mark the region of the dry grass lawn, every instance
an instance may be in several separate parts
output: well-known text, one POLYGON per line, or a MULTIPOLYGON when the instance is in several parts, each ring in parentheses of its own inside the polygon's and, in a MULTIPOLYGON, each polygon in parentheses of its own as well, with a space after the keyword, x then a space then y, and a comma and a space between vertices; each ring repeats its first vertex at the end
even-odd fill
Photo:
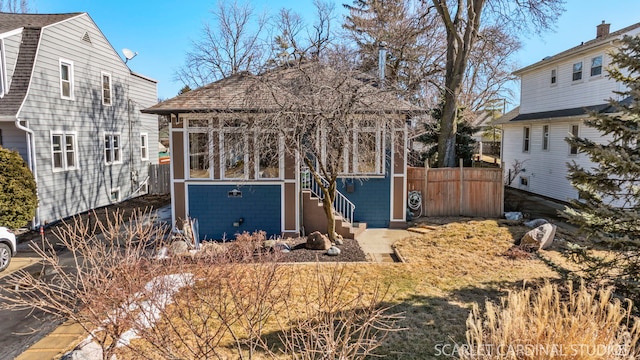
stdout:
MULTIPOLYGON (((548 262, 536 257, 529 259, 511 259, 503 254, 529 229, 511 222, 496 220, 471 221, 463 219, 455 222, 435 226, 433 230, 425 234, 420 234, 401 240, 394 246, 406 263, 362 263, 344 264, 343 272, 349 277, 349 282, 344 284, 345 290, 340 296, 351 297, 361 289, 373 289, 377 284, 389 289, 385 305, 393 305, 393 311, 404 313, 405 317, 399 324, 405 331, 392 333, 378 353, 386 355, 385 359, 438 359, 438 344, 461 344, 465 342, 465 323, 475 302, 483 307, 486 299, 496 300, 510 291, 520 289, 528 285, 542 283, 544 279, 559 279, 559 273, 548 262)), ((291 304, 295 304, 295 298, 302 288, 313 282, 318 271, 329 273, 335 270, 335 265, 316 265, 292 264, 282 266, 291 277, 282 276, 283 281, 291 285, 291 304)), ((561 248, 555 248, 544 252, 541 257, 557 263, 561 262, 561 268, 570 264, 564 262, 561 248)), ((276 320, 271 319, 265 329, 266 334, 277 332, 276 320)), ((572 233, 560 231, 557 238, 569 238, 572 233)), ((289 308, 289 313, 296 313, 296 309, 289 308)))

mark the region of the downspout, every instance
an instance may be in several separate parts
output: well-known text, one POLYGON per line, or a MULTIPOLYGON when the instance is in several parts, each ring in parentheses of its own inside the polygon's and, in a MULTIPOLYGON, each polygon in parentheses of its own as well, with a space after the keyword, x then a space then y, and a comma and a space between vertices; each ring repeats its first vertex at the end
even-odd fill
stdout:
MULTIPOLYGON (((15 124, 16 128, 23 131, 27 133, 28 141, 27 151, 28 165, 32 172, 36 186, 36 196, 39 200, 39 192, 37 170, 35 152, 35 142, 34 131, 27 127, 20 124, 21 121, 17 115, 16 117, 15 124)), ((40 222, 40 204, 36 208, 36 212, 35 217, 32 221, 32 228, 36 228, 40 222)))

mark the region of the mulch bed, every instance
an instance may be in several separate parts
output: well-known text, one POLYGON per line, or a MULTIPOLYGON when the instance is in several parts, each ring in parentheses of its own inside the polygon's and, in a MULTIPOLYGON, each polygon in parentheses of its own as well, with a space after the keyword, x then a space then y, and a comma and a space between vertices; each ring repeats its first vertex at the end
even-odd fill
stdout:
POLYGON ((344 239, 342 245, 336 245, 341 251, 340 255, 334 256, 326 255, 326 251, 322 250, 310 250, 305 248, 306 238, 300 237, 301 238, 286 239, 285 242, 293 249, 288 253, 283 253, 281 257, 279 257, 279 261, 286 262, 360 262, 367 261, 366 256, 355 239, 344 239))

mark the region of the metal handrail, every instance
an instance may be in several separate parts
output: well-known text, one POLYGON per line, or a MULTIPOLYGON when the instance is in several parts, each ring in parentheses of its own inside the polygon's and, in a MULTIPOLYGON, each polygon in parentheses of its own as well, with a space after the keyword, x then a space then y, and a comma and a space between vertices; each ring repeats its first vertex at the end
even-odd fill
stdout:
MULTIPOLYGON (((336 190, 336 195, 333 204, 333 210, 350 223, 353 224, 353 220, 355 208, 355 205, 343 194, 340 191, 336 190)), ((310 173, 308 169, 303 169, 301 172, 301 185, 303 190, 310 190, 312 194, 321 200, 324 200, 324 195, 319 184, 316 182, 315 178, 310 173)), ((328 181, 322 177, 320 177, 322 183, 325 188, 329 185, 328 181)))

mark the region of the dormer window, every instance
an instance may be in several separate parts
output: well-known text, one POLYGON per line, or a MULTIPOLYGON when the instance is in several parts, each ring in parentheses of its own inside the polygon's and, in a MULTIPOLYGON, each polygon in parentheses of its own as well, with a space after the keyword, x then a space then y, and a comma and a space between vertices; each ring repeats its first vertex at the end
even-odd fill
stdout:
POLYGON ((582 79, 582 62, 578 62, 573 64, 573 72, 572 79, 573 81, 577 81, 582 79))
POLYGON ((602 55, 595 57, 591 59, 591 76, 598 76, 602 74, 602 59, 603 61, 602 55))
POLYGON ((555 85, 557 82, 557 71, 556 69, 552 69, 551 71, 551 75, 550 80, 551 85, 555 85))

